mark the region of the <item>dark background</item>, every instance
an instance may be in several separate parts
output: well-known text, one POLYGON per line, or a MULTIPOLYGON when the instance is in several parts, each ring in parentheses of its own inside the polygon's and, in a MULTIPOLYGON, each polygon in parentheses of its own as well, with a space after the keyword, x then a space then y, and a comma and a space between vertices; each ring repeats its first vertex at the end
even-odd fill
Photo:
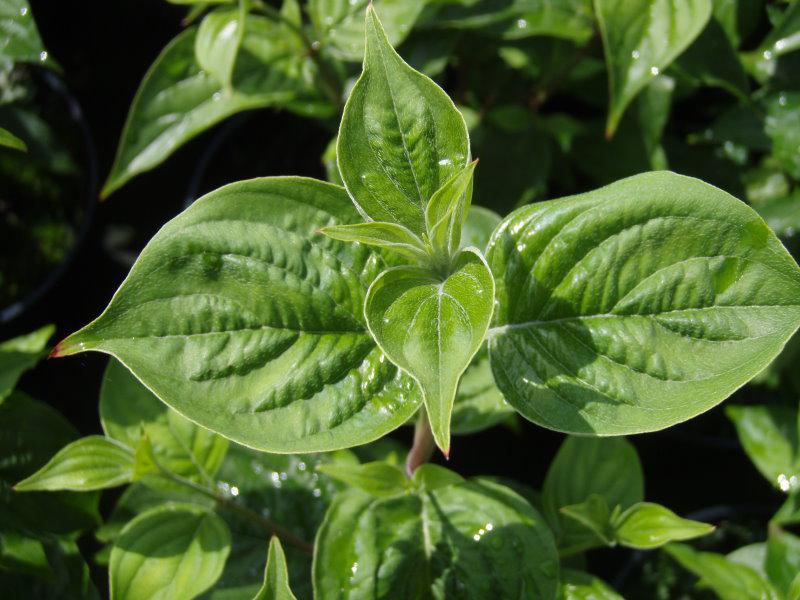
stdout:
MULTIPOLYGON (((26 312, 0 329, 0 340, 25 333, 47 323, 56 323, 60 339, 98 316, 129 270, 110 250, 108 236, 112 230, 128 234, 125 247, 136 254, 161 225, 181 211, 191 189, 204 193, 226 182, 253 176, 294 174, 325 178, 319 158, 333 133, 317 122, 270 110, 254 113, 220 126, 187 145, 156 170, 136 178, 96 208, 86 239, 62 280, 26 312), (217 153, 203 153, 210 144, 222 144, 217 153)), ((131 0, 66 2, 31 0, 32 9, 46 47, 63 68, 63 79, 82 107, 96 150, 101 181, 109 171, 127 110, 144 73, 166 43, 179 32, 185 9, 159 0, 131 0)), ((632 441, 640 451, 646 477, 646 499, 664 504, 682 515, 716 505, 761 507, 767 511, 778 507, 782 497, 763 480, 737 445, 734 431, 719 407, 690 422, 658 433, 633 437, 632 441)), ((518 433, 502 427, 455 440, 449 466, 464 475, 485 474, 509 477, 538 488, 563 436, 521 420, 518 433)), ((92 353, 45 362, 22 378, 21 388, 56 407, 85 434, 100 432, 96 403, 106 357, 92 353)), ((611 577, 627 559, 628 551, 614 549, 592 557, 592 567, 611 577)), ((733 401, 767 400, 767 391, 747 388, 736 395, 733 401)), ((394 434, 404 441, 410 441, 410 430, 394 434)))

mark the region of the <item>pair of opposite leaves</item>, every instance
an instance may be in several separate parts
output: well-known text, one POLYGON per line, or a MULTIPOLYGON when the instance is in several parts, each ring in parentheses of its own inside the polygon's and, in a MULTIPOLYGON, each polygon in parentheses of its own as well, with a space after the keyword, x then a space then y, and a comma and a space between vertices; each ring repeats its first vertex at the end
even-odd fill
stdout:
POLYGON ((338 160, 345 188, 301 178, 267 178, 229 185, 206 196, 165 226, 148 244, 102 316, 58 345, 56 356, 96 349, 114 355, 166 403, 193 420, 245 445, 274 452, 321 451, 367 443, 406 422, 420 406, 419 388, 394 366, 411 374, 421 385, 438 444, 448 450, 450 412, 459 377, 488 334, 493 377, 508 401, 527 419, 564 432, 618 435, 662 429, 711 408, 766 367, 800 324, 800 268, 756 213, 730 195, 699 181, 669 173, 642 174, 587 194, 524 207, 507 217, 492 234, 485 261, 478 250, 457 250, 460 227, 469 207, 469 188, 454 186, 471 178, 467 132, 460 114, 440 87, 405 64, 388 43, 373 11, 369 10, 364 71, 348 99, 339 135, 338 160), (432 254, 447 271, 436 276, 430 268, 401 266, 388 254, 318 234, 324 228, 341 238, 365 228, 380 239, 356 238, 421 259, 432 254), (379 222, 346 227, 360 220, 350 197, 364 215, 379 222), (437 202, 449 188, 448 202, 437 202))

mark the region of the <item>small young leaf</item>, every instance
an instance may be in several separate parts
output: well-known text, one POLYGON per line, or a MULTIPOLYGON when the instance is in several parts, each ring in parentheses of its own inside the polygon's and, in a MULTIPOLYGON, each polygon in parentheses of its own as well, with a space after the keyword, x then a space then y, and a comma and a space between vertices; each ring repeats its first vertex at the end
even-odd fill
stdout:
POLYGON ((15 489, 20 492, 50 490, 88 491, 115 487, 133 481, 134 456, 130 448, 116 441, 100 436, 89 436, 71 443, 62 449, 45 465, 34 474, 16 484, 15 489))
POLYGON ((334 462, 319 466, 318 471, 376 497, 389 497, 402 494, 409 489, 410 483, 403 470, 397 466, 391 465, 385 462, 374 462, 358 465, 338 464, 334 462))
MULTIPOLYGON (((215 78, 218 83, 230 94, 235 62, 243 39, 247 14, 245 10, 222 9, 208 14, 202 21, 198 29, 195 41, 195 56, 200 67, 215 78)), ((243 8, 246 2, 242 2, 243 8)))
POLYGON ((12 392, 21 375, 36 364, 45 355, 45 348, 55 329, 54 325, 47 325, 31 333, 4 341, 0 343, 0 404, 12 392))
POLYGON ((448 598, 480 599, 489 598, 528 598, 555 600, 558 586, 558 557, 552 536, 543 519, 524 499, 504 486, 489 482, 461 480, 457 483, 392 498, 375 498, 357 490, 350 490, 336 496, 317 535, 313 571, 315 598, 325 600, 347 597, 448 598))
POLYGON ((715 592, 721 600, 779 600, 781 596, 768 580, 763 577, 754 569, 746 565, 730 561, 725 556, 709 552, 698 552, 687 545, 674 543, 666 546, 665 550, 686 569, 701 578, 702 583, 715 592))
POLYGON ((463 118, 447 94, 432 81, 406 64, 390 45, 371 5, 366 16, 367 46, 362 75, 354 86, 344 110, 337 145, 338 162, 342 178, 354 202, 373 220, 398 223, 420 236, 425 230, 424 208, 435 192, 456 173, 465 168, 469 155, 468 135, 463 118))
POLYGON ((610 586, 601 580, 589 574, 571 569, 562 569, 560 575, 561 586, 559 600, 624 600, 624 598, 614 591, 610 586))
POLYGON ((228 440, 184 418, 161 401, 140 382, 118 360, 111 358, 104 373, 100 394, 99 412, 102 426, 106 435, 132 448, 138 448, 144 431, 160 463, 173 472, 193 480, 206 482, 215 475, 222 463, 228 447, 228 440))
POLYGON ((605 499, 601 496, 597 494, 592 494, 585 502, 578 504, 561 507, 560 512, 575 521, 585 526, 595 533, 602 542, 607 545, 612 545, 616 542, 615 533, 611 525, 611 511, 605 499))
POLYGON ((459 378, 483 343, 493 310, 494 284, 491 274, 482 256, 474 250, 464 250, 456 258, 451 273, 443 281, 422 268, 400 267, 383 272, 370 286, 365 302, 365 316, 371 333, 391 361, 412 376, 421 388, 436 443, 446 455, 449 451, 450 419, 459 378))
POLYGON ((321 233, 333 239, 348 242, 358 242, 363 244, 387 249, 400 255, 414 263, 425 262, 428 258, 428 252, 422 240, 404 226, 393 223, 375 222, 368 222, 359 224, 331 226, 321 229, 321 233))
POLYGON ((623 438, 570 437, 565 440, 547 472, 542 493, 542 501, 544 512, 556 534, 559 547, 566 552, 580 551, 598 544, 598 538, 579 524, 563 518, 559 508, 584 503, 593 495, 602 496, 610 510, 618 506, 623 510, 644 499, 644 486, 642 468, 635 448, 623 438))
POLYGON ((290 588, 285 554, 278 538, 273 536, 270 541, 264 575, 264 583, 256 595, 252 600, 297 600, 290 588))
POLYGON ((478 161, 473 161, 444 184, 431 198, 426 208, 425 216, 428 238, 434 249, 443 256, 453 256, 458 249, 461 239, 462 228, 471 204, 473 172, 478 161))
POLYGON ((593 0, 603 40, 609 81, 610 105, 607 123, 607 136, 613 135, 626 108, 647 83, 667 67, 685 50, 704 28, 711 14, 712 0, 593 0))
POLYGON ((745 451, 756 467, 772 485, 789 494, 800 487, 800 455, 798 448, 797 410, 782 406, 731 406, 726 408, 726 413, 735 425, 740 442, 745 451))
POLYGON ((497 284, 497 307, 488 345, 496 382, 510 404, 531 421, 559 431, 597 435, 619 435, 660 430, 710 409, 767 367, 800 325, 800 268, 760 217, 748 206, 713 186, 666 171, 637 175, 587 194, 523 207, 505 219, 494 233, 487 256, 497 284))
POLYGON ((189 600, 203 593, 216 582, 223 570, 231 545, 230 531, 223 520, 213 513, 193 504, 168 504, 150 510, 133 519, 122 531, 112 550, 109 569, 111 600, 189 600))
POLYGON ((427 463, 420 466, 416 469, 412 478, 412 482, 417 490, 426 491, 432 491, 440 488, 458 484, 464 481, 463 477, 452 471, 443 467, 431 463, 427 463))
POLYGON ((58 345, 57 356, 91 350, 112 354, 161 400, 192 421, 250 447, 273 452, 327 451, 366 443, 405 423, 422 402, 414 382, 387 361, 365 327, 363 310, 365 291, 384 266, 380 257, 365 247, 336 241, 317 233, 323 227, 359 220, 345 189, 310 179, 287 177, 250 180, 226 186, 203 197, 161 229, 145 248, 102 316, 58 345))
POLYGON ((657 504, 643 502, 633 505, 616 518, 613 522, 614 537, 621 544, 629 547, 641 549, 649 549, 661 546, 669 542, 687 540, 706 535, 713 531, 714 527, 708 524, 681 518, 666 508, 657 504))
POLYGON ((0 146, 25 152, 27 151, 27 147, 24 141, 16 136, 6 129, 0 127, 0 146))

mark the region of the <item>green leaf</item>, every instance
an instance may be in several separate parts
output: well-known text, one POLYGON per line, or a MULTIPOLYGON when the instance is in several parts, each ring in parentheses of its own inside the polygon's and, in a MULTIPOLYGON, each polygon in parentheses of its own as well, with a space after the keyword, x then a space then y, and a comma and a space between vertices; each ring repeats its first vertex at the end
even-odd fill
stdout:
POLYGON ((16 484, 15 489, 20 492, 35 491, 54 491, 58 490, 89 491, 115 487, 132 481, 134 463, 133 454, 130 448, 116 441, 100 436, 89 436, 71 443, 63 448, 45 465, 32 475, 16 484))
POLYGON ((486 251, 491 235, 502 219, 498 214, 487 208, 475 205, 471 205, 468 212, 467 217, 462 230, 461 243, 462 248, 471 247, 479 248, 483 253, 486 251))
POLYGON ((642 469, 636 450, 629 442, 621 438, 604 439, 585 437, 568 437, 561 446, 547 473, 542 492, 542 503, 544 512, 554 531, 560 548, 569 553, 579 551, 598 544, 598 539, 581 525, 562 518, 559 508, 585 502, 594 494, 603 498, 610 510, 618 506, 623 510, 644 499, 644 485, 642 469))
MULTIPOLYGON (((796 179, 800 179, 800 154, 798 150, 800 143, 800 92, 782 92, 769 96, 766 100, 766 109, 765 132, 772 141, 772 153, 784 170, 796 179)), ((800 31, 797 36, 800 38, 800 31)))
POLYGON ((18 493, 11 488, 13 484, 37 471, 61 448, 77 438, 77 433, 67 420, 47 405, 15 391, 0 406, 0 471, 0 531, 15 531, 29 536, 42 537, 71 534, 94 527, 100 522, 97 493, 49 492, 18 493))
POLYGON ((360 465, 337 464, 336 462, 322 465, 317 469, 326 475, 376 497, 389 497, 402 494, 409 489, 410 483, 404 472, 400 467, 383 462, 373 462, 360 465))
POLYGON ((771 582, 788 597, 790 589, 797 575, 800 571, 800 538, 777 527, 771 527, 767 543, 767 550, 765 564, 765 569, 771 582))
POLYGON ((101 424, 106 435, 121 442, 131 448, 137 448, 142 438, 142 431, 146 434, 160 463, 173 472, 196 481, 207 481, 214 476, 221 465, 228 447, 228 440, 186 419, 163 403, 141 383, 118 361, 111 358, 104 373, 99 406, 101 424))
POLYGON ((721 555, 709 552, 699 552, 686 545, 680 544, 670 544, 665 548, 668 553, 686 569, 701 578, 704 585, 710 588, 719 596, 720 600, 780 600, 780 595, 770 583, 749 566, 733 562, 721 555))
MULTIPOLYGON (((244 35, 247 14, 245 10, 227 9, 221 9, 208 14, 202 21, 197 31, 194 50, 196 59, 200 68, 215 78, 218 84, 224 88, 228 93, 232 91, 232 80, 235 63, 244 35)), ((242 2, 242 8, 246 3, 242 2)))
POLYGON ((63 341, 55 352, 61 356, 92 349, 112 354, 161 400, 192 421, 243 444, 266 451, 290 452, 331 450, 370 442, 406 422, 421 403, 413 381, 387 362, 364 325, 363 308, 366 288, 383 268, 380 258, 365 248, 339 242, 316 233, 321 227, 354 222, 359 218, 343 188, 308 179, 290 177, 257 179, 229 185, 200 199, 161 229, 145 248, 105 312, 91 324, 63 341))
POLYGON ((681 518, 668 509, 658 504, 643 502, 631 506, 614 520, 613 525, 615 539, 625 546, 641 549, 649 549, 661 546, 669 542, 687 540, 706 535, 713 531, 714 527, 708 524, 681 518))
POLYGON ((264 576, 264 584, 253 600, 297 600, 290 588, 285 554, 278 538, 273 536, 270 541, 266 566, 264 576))
POLYGON ((476 251, 464 250, 456 257, 450 274, 444 279, 438 278, 429 271, 414 267, 398 267, 385 271, 370 286, 365 302, 365 313, 370 332, 391 361, 414 378, 421 388, 436 443, 446 455, 449 451, 450 419, 459 379, 483 343, 493 310, 494 284, 491 274, 482 256, 476 251))
POLYGON ((487 597, 555 599, 558 585, 558 560, 551 534, 540 515, 522 498, 504 486, 486 482, 462 481, 456 484, 402 496, 378 499, 356 490, 340 494, 333 503, 317 536, 313 571, 315 596, 319 600, 348 597, 446 598, 482 599, 487 597))
POLYGON ((508 404, 495 384, 489 361, 487 346, 484 344, 474 358, 460 380, 453 408, 451 423, 451 432, 455 435, 463 435, 477 432, 499 424, 511 418, 515 413, 514 409, 508 404))
POLYGON ((795 577, 793 581, 787 594, 787 600, 800 600, 800 572, 795 577))
POLYGON ((463 477, 448 469, 431 463, 426 463, 419 466, 415 471, 412 478, 412 483, 417 490, 423 491, 432 491, 441 488, 459 484, 464 481, 463 477))
POLYGON ((333 56, 348 61, 360 61, 364 55, 365 39, 364 16, 365 11, 370 4, 374 4, 375 8, 380 14, 389 42, 393 46, 397 46, 407 37, 427 2, 423 0, 412 2, 405 0, 342 0, 310 0, 308 4, 308 12, 317 34, 333 56))
POLYGON ((337 145, 338 164, 345 186, 362 212, 373 220, 398 223, 420 236, 425 230, 424 212, 428 202, 435 192, 456 173, 466 166, 469 156, 469 141, 464 120, 446 93, 428 78, 407 65, 391 46, 372 8, 367 10, 367 49, 362 73, 351 93, 344 110, 337 145))
POLYGON ((559 600, 624 600, 621 596, 614 591, 610 586, 598 578, 586 573, 570 569, 562 569, 561 574, 561 586, 559 594, 559 600))
MULTIPOLYGON (((121 138, 114 164, 102 191, 105 198, 135 176, 156 167, 186 142, 223 120, 242 111, 269 106, 287 106, 320 105, 319 94, 310 82, 315 68, 306 54, 301 40, 288 26, 265 18, 250 15, 247 19, 245 33, 232 76, 233 90, 226 91, 214 76, 203 71, 195 58, 196 28, 189 29, 180 34, 166 47, 145 76, 133 101, 121 138)), ((323 107, 320 114, 329 114, 330 110, 323 107)))
POLYGON ((589 40, 593 33, 593 24, 591 2, 587 0, 484 0, 477 2, 465 1, 448 3, 436 14, 434 24, 448 27, 473 30, 478 34, 500 37, 504 39, 520 39, 532 36, 549 36, 566 39, 581 44, 589 40))
POLYGON ((27 150, 27 146, 24 141, 16 136, 6 129, 0 127, 0 146, 26 152, 27 150))
POLYGON ((609 80, 610 105, 607 123, 607 136, 613 135, 626 108, 651 79, 667 68, 692 42, 703 30, 711 14, 712 6, 711 0, 593 0, 603 40, 609 80))
POLYGON ((726 408, 726 413, 735 425, 739 439, 745 451, 761 474, 774 486, 784 492, 789 493, 800 488, 800 457, 798 453, 797 411, 788 407, 776 406, 731 406, 726 408))
POLYGON ((743 66, 724 30, 717 19, 712 17, 708 22, 704 30, 680 57, 674 62, 674 67, 703 85, 721 88, 740 98, 745 99, 749 92, 749 83, 743 66))
POLYGON ((775 233, 780 236, 792 237, 800 228, 800 189, 795 189, 792 193, 760 203, 754 205, 754 207, 775 233))
POLYGON ((684 421, 713 407, 765 368, 800 325, 800 268, 754 210, 721 190, 694 179, 666 172, 642 174, 582 195, 523 207, 505 219, 494 235, 487 255, 497 286, 494 326, 488 336, 494 378, 507 400, 528 419, 554 430, 599 435, 618 435, 653 431, 684 421))
POLYGON ((333 239, 348 242, 356 242, 389 250, 415 263, 428 261, 428 252, 422 240, 404 226, 392 223, 376 222, 368 222, 349 225, 342 225, 325 227, 320 232, 333 239))
POLYGON ((52 65, 53 63, 44 47, 30 8, 28 0, 0 0, 0 32, 4 41, 3 46, 0 50, 0 59, 7 60, 11 62, 27 62, 35 64, 43 63, 52 65))
POLYGON ((564 515, 586 527, 596 534, 599 539, 606 545, 614 545, 615 541, 615 533, 611 524, 611 511, 605 499, 601 496, 597 494, 591 494, 585 502, 578 504, 562 507, 559 511, 564 515))
POLYGON ((52 336, 55 330, 54 325, 47 325, 31 333, 4 341, 0 343, 0 404, 13 390, 22 374, 36 364, 46 354, 45 350, 48 341, 52 336))
POLYGON ((135 518, 123 529, 112 550, 109 570, 111 600, 164 599, 177 600, 193 598, 207 590, 216 582, 223 570, 230 548, 231 541, 229 529, 222 520, 212 512, 191 504, 176 504, 162 506, 148 511, 135 518))
POLYGON ((786 8, 781 17, 773 29, 756 50, 749 54, 749 58, 752 65, 752 70, 755 77, 760 80, 764 80, 770 77, 775 73, 777 66, 777 59, 784 55, 797 50, 800 46, 800 7, 794 2, 786 8))
POLYGON ((425 218, 428 238, 435 251, 442 256, 453 256, 459 248, 463 224, 466 219, 471 204, 473 172, 478 161, 474 161, 461 171, 456 174, 434 193, 426 207, 425 218))
POLYGON ((25 536, 15 532, 0 532, 0 571, 9 571, 36 575, 45 578, 54 576, 49 564, 43 543, 39 540, 25 536))

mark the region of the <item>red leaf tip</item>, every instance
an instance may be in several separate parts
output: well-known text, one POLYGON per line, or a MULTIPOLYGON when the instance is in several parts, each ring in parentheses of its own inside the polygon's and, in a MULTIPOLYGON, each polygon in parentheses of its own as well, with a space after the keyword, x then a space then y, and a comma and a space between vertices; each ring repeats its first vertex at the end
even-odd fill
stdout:
POLYGON ((64 356, 63 340, 57 344, 51 351, 48 356, 48 359, 53 358, 59 358, 64 356))

